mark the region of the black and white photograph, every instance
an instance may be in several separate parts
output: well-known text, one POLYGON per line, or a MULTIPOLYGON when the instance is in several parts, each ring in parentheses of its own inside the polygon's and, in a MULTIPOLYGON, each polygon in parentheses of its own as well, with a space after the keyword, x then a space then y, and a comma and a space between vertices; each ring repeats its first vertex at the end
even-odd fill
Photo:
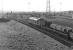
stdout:
POLYGON ((0 50, 73 50, 73 5, 72 7, 73 3, 73 0, 0 0, 0 50))

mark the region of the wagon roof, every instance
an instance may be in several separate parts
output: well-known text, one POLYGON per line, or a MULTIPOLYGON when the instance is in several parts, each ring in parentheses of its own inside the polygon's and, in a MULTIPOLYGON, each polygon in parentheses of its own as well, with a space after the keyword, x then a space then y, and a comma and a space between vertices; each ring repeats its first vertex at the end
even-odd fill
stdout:
POLYGON ((41 18, 33 17, 29 17, 29 19, 35 20, 39 20, 41 18))

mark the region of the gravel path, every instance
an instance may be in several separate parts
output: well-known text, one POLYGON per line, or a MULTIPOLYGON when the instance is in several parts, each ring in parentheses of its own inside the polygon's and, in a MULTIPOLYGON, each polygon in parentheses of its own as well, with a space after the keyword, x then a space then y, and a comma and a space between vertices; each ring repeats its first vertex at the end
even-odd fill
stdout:
POLYGON ((57 41, 46 35, 42 34, 42 33, 35 30, 27 26, 20 23, 13 21, 11 21, 7 23, 1 23, 0 26, 0 50, 73 50, 71 49, 66 46, 65 46, 57 41))

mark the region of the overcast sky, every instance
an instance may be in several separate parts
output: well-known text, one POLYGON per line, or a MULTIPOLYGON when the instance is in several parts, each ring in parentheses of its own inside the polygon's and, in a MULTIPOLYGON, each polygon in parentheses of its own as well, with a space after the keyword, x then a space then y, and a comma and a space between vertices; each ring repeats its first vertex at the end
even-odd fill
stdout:
MULTIPOLYGON (((1 11, 3 7, 3 11, 46 11, 46 1, 48 0, 0 0, 0 11, 1 11)), ((73 10, 73 5, 72 7, 73 3, 73 0, 50 0, 51 2, 51 11, 60 11, 73 10)))

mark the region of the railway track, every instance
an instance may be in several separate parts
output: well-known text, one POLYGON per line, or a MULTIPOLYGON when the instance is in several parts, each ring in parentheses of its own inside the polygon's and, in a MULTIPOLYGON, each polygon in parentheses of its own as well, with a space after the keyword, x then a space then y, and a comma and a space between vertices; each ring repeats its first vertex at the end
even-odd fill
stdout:
POLYGON ((47 29, 43 27, 38 26, 27 22, 24 20, 25 21, 21 20, 13 19, 14 20, 25 25, 26 25, 35 29, 51 37, 63 44, 71 48, 73 48, 73 40, 66 39, 69 38, 65 36, 67 35, 62 36, 64 35, 62 35, 63 33, 49 28, 47 29))

